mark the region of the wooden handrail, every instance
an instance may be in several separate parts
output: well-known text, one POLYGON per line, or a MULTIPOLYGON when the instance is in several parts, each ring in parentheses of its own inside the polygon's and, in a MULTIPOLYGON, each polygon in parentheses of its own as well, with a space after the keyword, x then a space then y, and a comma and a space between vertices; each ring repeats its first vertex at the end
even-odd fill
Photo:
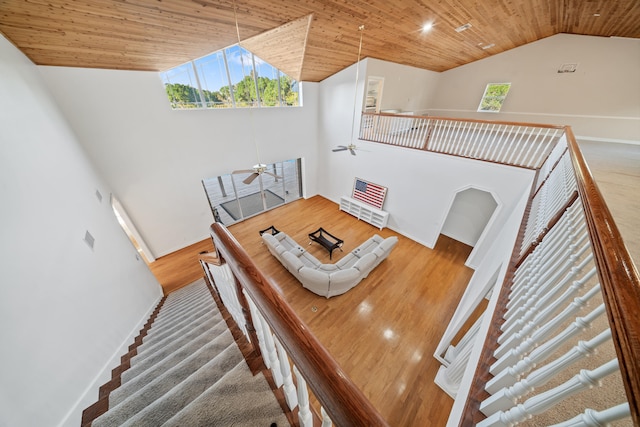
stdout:
POLYGON ((353 426, 388 426, 386 422, 371 403, 356 386, 285 300, 282 296, 256 266, 246 252, 222 223, 214 223, 211 227, 211 235, 216 249, 225 260, 237 279, 268 323, 298 369, 303 375, 314 394, 334 423, 342 427, 353 426))
POLYGON ((624 244, 618 229, 581 153, 571 129, 567 126, 566 134, 579 191, 584 207, 584 211, 592 245, 610 325, 634 425, 640 425, 640 281, 638 272, 624 244))

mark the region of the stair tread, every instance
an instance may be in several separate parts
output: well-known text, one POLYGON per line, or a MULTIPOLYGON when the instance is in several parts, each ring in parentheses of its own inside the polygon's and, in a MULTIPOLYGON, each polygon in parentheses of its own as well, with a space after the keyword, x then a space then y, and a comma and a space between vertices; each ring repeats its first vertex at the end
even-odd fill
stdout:
POLYGON ((191 426, 216 426, 253 427, 259 425, 267 426, 276 423, 281 426, 289 425, 287 420, 262 373, 252 376, 245 361, 243 359, 240 363, 188 405, 161 426, 166 427, 191 426))
MULTIPOLYGON (((129 379, 110 394, 109 399, 110 405, 114 406, 120 403, 135 392, 148 384, 168 370, 204 347, 221 340, 221 337, 226 337, 222 334, 227 328, 225 323, 221 321, 195 338, 190 342, 172 352, 168 353, 163 359, 151 364, 143 370, 139 369, 135 376, 129 379)), ((225 346, 217 346, 207 351, 222 351, 225 346)), ((212 358, 216 353, 211 353, 212 358)))
POLYGON ((186 307, 191 306, 194 302, 205 299, 212 300, 212 298, 209 290, 205 287, 189 296, 181 299, 178 301, 170 301, 165 303, 161 311, 158 315, 156 321, 163 321, 169 318, 176 313, 178 313, 186 307))
POLYGON ((190 324, 207 313, 215 314, 218 312, 217 308, 213 302, 210 302, 191 310, 178 319, 176 319, 171 324, 163 325, 162 326, 150 331, 144 338, 141 344, 138 348, 138 352, 139 354, 155 342, 164 338, 190 324))
POLYGON ((121 377, 123 384, 129 381, 141 373, 147 370, 149 367, 165 358, 169 354, 176 351, 187 344, 192 340, 211 329, 217 325, 224 322, 220 316, 208 319, 200 323, 192 329, 176 338, 171 340, 163 345, 157 346, 157 351, 144 353, 140 359, 138 355, 132 359, 130 368, 122 373, 121 377))
MULTIPOLYGON (((209 351, 209 346, 204 347, 145 386, 114 407, 110 407, 108 412, 97 418, 93 423, 93 427, 102 427, 119 426, 130 421, 137 425, 142 425, 140 419, 155 419, 162 416, 171 406, 176 399, 182 402, 186 398, 202 391, 198 392, 199 388, 206 389, 205 385, 214 383, 231 367, 238 363, 238 357, 242 358, 230 332, 225 330, 218 342, 210 344, 211 348, 221 345, 225 348, 212 356, 209 351)), ((146 425, 159 425, 158 422, 146 425)))

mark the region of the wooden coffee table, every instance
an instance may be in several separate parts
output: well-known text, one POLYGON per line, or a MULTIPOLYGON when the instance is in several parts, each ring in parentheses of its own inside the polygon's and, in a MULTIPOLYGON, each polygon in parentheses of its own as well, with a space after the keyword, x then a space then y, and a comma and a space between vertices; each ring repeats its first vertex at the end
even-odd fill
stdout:
POLYGON ((309 245, 310 245, 314 242, 318 243, 328 251, 331 259, 332 259, 332 253, 335 248, 342 250, 343 240, 336 237, 320 227, 320 228, 312 233, 309 233, 310 240, 309 245))

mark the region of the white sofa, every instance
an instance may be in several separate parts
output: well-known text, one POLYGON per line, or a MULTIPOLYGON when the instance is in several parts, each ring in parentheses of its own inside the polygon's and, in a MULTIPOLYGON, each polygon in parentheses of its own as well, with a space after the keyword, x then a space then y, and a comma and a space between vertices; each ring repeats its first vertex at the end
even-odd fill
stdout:
POLYGON ((262 238, 269 251, 281 262, 283 266, 301 282, 304 288, 327 298, 342 294, 354 287, 363 279, 381 262, 388 256, 391 250, 398 243, 398 238, 394 236, 384 239, 376 234, 334 264, 323 264, 285 233, 280 232, 274 235, 264 232, 262 238))

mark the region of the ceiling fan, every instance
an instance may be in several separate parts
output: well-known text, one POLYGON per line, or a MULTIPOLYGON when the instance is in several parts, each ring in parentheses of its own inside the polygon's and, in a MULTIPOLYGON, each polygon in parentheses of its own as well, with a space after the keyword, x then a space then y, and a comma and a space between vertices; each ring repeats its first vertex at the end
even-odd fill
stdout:
MULTIPOLYGON (((356 66, 356 75, 354 91, 354 96, 353 111, 352 120, 351 135, 352 141, 354 137, 354 133, 356 110, 357 93, 359 77, 360 59, 362 47, 362 40, 365 27, 364 25, 361 25, 357 28, 360 32, 360 39, 359 43, 358 56, 356 66)), ((346 151, 348 150, 354 157, 355 155, 356 146, 353 142, 348 145, 340 145, 333 149, 332 150, 333 152, 346 151)))
POLYGON ((346 146, 344 145, 340 145, 333 149, 332 150, 333 152, 344 151, 349 150, 351 154, 355 156, 356 154, 355 150, 357 149, 356 145, 354 144, 350 144, 346 146))
MULTIPOLYGON (((253 134, 253 127, 252 112, 250 107, 249 112, 250 127, 252 138, 255 145, 258 164, 253 165, 252 169, 244 170, 237 170, 232 172, 232 174, 249 173, 251 174, 241 182, 248 185, 252 183, 256 178, 264 173, 272 176, 277 179, 283 178, 276 174, 267 171, 267 165, 260 162, 259 157, 258 145, 253 134)), ((238 22, 236 4, 234 0, 233 5, 235 25, 238 42, 238 46, 242 49, 241 41, 238 22)), ((243 80, 245 76, 244 73, 245 68, 243 60, 244 56, 241 51, 240 59, 241 61, 243 76, 243 80)), ((260 180, 260 186, 262 190, 262 183, 260 180)))
POLYGON ((268 171, 267 170, 267 165, 259 163, 255 165, 249 170, 241 170, 233 171, 232 174, 246 173, 250 173, 250 175, 242 181, 245 184, 250 184, 260 175, 264 173, 272 176, 277 179, 281 179, 282 177, 268 171))

